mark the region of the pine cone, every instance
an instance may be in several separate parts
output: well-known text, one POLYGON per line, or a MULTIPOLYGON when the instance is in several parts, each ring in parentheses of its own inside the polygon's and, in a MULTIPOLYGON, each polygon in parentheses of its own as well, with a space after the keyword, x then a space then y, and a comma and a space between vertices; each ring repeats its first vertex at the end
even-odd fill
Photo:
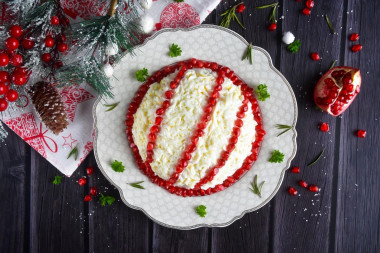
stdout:
POLYGON ((61 100, 61 96, 53 86, 45 82, 38 82, 33 86, 29 92, 31 98, 36 110, 40 116, 45 125, 56 135, 63 131, 67 126, 69 124, 67 120, 67 114, 66 114, 63 102, 61 100))

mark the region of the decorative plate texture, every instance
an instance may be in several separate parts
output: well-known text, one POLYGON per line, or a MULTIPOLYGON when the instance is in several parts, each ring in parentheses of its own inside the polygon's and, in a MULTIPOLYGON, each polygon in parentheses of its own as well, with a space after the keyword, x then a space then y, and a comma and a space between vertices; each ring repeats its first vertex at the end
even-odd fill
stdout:
POLYGON ((280 187, 284 174, 296 152, 296 135, 295 126, 297 118, 297 106, 294 94, 289 84, 279 71, 275 69, 267 52, 261 48, 254 46, 252 52, 253 62, 251 66, 248 60, 240 60, 248 45, 241 36, 230 30, 212 25, 201 25, 187 29, 165 29, 156 33, 135 49, 135 55, 125 54, 114 68, 114 76, 111 80, 113 88, 114 98, 98 99, 94 106, 93 113, 95 121, 95 157, 100 169, 108 180, 119 189, 122 200, 130 207, 142 211, 149 217, 157 223, 167 227, 186 230, 201 227, 220 227, 227 226, 247 213, 259 209, 271 200, 280 187), (259 102, 262 114, 264 127, 266 134, 257 160, 249 172, 232 186, 221 192, 207 196, 193 197, 180 197, 169 192, 152 183, 138 168, 130 150, 125 132, 125 120, 127 108, 137 90, 141 84, 135 77, 135 72, 144 67, 152 73, 166 65, 193 57, 202 60, 213 61, 231 68, 251 87, 255 88, 261 83, 266 83, 271 97, 264 102, 259 102), (249 188, 256 174, 259 182, 265 181, 262 191, 262 199, 253 193, 249 188), (286 154, 283 163, 271 163, 267 161, 275 148, 286 154), (182 49, 182 56, 173 58, 169 58, 169 46, 173 43, 178 44, 182 49), (122 174, 112 170, 110 164, 115 160, 122 161, 126 168, 122 174), (278 137, 280 130, 275 127, 276 124, 284 124, 292 126, 292 130, 278 137), (206 205, 208 214, 203 219, 194 210, 199 205, 206 205), (141 184, 145 189, 134 188, 126 183, 145 181, 141 184), (121 102, 114 110, 107 112, 108 108, 103 105, 121 102))

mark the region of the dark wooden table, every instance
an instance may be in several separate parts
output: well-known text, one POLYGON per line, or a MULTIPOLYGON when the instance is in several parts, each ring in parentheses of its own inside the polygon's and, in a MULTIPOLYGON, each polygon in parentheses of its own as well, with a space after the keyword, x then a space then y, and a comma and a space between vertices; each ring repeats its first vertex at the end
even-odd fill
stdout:
MULTIPOLYGON (((11 133, 6 142, 0 150, 0 252, 184 252, 380 252, 380 135, 379 131, 380 113, 380 28, 380 0, 358 0, 316 1, 310 17, 300 14, 305 1, 280 0, 278 29, 274 32, 266 31, 270 9, 254 10, 255 6, 274 2, 267 0, 255 1, 246 1, 247 8, 243 14, 238 14, 246 28, 245 31, 234 22, 230 27, 255 45, 262 47, 269 52, 275 65, 291 83, 298 101, 299 115, 297 127, 298 135, 298 152, 292 164, 302 167, 300 175, 288 173, 279 192, 271 202, 259 210, 249 214, 225 228, 202 228, 190 231, 172 230, 153 223, 142 212, 130 209, 121 202, 118 191, 113 188, 96 168, 87 185, 81 188, 76 181, 84 174, 87 166, 96 166, 92 153, 71 178, 64 178, 62 184, 57 186, 52 184, 54 176, 61 174, 15 134, 11 133), (340 117, 333 117, 314 109, 312 93, 314 86, 320 75, 328 69, 333 60, 337 60, 337 64, 361 68, 362 86, 361 92, 349 109, 340 117), (112 206, 101 207, 98 200, 85 203, 82 198, 88 191, 89 185, 96 185, 100 191, 115 196, 117 200, 112 206), (316 196, 300 189, 301 196, 293 197, 287 193, 286 188, 301 179, 318 184, 321 188, 320 195, 316 196), (281 42, 281 33, 291 30, 302 42, 299 54, 290 54, 281 42), (359 32, 363 50, 358 53, 351 53, 348 37, 352 32, 359 32), (305 167, 321 150, 323 146, 327 147, 324 158, 312 167, 305 167), (338 34, 331 35, 325 19, 327 13, 338 34), (330 133, 318 131, 319 122, 329 122, 330 133), (368 132, 366 139, 359 139, 353 133, 360 128, 368 132), (319 52, 322 60, 315 62, 308 57, 312 51, 319 52)), ((220 14, 236 2, 223 0, 204 23, 219 24, 220 14)))

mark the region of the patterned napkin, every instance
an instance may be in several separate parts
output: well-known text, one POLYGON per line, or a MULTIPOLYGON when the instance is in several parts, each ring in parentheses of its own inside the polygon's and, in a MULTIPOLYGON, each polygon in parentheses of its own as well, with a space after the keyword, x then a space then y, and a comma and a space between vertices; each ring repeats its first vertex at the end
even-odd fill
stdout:
MULTIPOLYGON (((70 124, 61 134, 55 135, 50 131, 46 127, 41 121, 34 110, 29 99, 25 95, 22 99, 23 103, 20 108, 15 107, 11 112, 4 115, 3 122, 60 171, 69 177, 77 168, 93 148, 93 138, 94 134, 93 127, 92 108, 97 96, 94 90, 87 85, 82 84, 76 87, 69 87, 65 88, 60 91, 64 101, 66 111, 68 115, 70 124), (67 158, 70 152, 74 147, 78 148, 79 153, 77 161, 73 157, 67 158)), ((151 16, 155 23, 155 31, 165 28, 188 27, 200 24, 215 7, 219 4, 220 0, 187 0, 181 3, 177 3, 171 0, 153 0, 152 7, 146 11, 146 15, 151 16)), ((67 14, 73 19, 88 19, 94 16, 101 15, 106 11, 104 2, 91 0, 63 0, 62 4, 67 14)))

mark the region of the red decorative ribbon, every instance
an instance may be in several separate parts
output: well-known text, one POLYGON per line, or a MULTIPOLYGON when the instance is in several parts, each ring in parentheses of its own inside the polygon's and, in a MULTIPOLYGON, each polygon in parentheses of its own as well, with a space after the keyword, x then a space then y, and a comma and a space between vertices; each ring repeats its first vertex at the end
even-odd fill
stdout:
POLYGON ((45 136, 45 133, 49 130, 44 130, 46 131, 42 132, 42 123, 40 123, 40 127, 39 134, 35 136, 25 138, 24 140, 26 141, 31 140, 38 138, 41 138, 44 143, 49 150, 54 153, 56 153, 58 151, 58 147, 56 142, 51 138, 47 136, 45 136), (46 139, 51 140, 54 145, 54 152, 53 150, 49 145, 46 139))

